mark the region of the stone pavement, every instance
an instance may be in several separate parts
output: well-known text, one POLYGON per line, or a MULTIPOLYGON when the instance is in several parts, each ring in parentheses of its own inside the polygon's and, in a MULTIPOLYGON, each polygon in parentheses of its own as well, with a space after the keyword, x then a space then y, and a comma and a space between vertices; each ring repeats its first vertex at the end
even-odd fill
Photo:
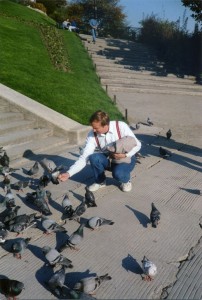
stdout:
MULTIPOLYGON (((133 190, 129 193, 121 192, 118 185, 111 177, 111 172, 107 173, 107 187, 95 193, 97 207, 87 209, 81 219, 81 223, 93 216, 99 216, 111 219, 115 222, 112 226, 104 226, 97 231, 91 231, 88 227, 84 228, 84 238, 78 251, 67 249, 62 253, 72 260, 74 268, 66 270, 66 277, 65 284, 72 288, 75 282, 94 273, 101 275, 109 273, 113 280, 104 283, 98 290, 95 297, 99 299, 157 299, 161 298, 178 299, 202 299, 202 281, 201 264, 202 249, 201 245, 202 209, 202 198, 198 191, 202 189, 201 128, 201 100, 197 97, 176 97, 171 99, 166 95, 126 94, 117 94, 118 105, 128 107, 132 129, 137 122, 145 122, 149 116, 155 125, 151 127, 140 125, 140 129, 133 131, 142 143, 141 153, 146 157, 139 160, 132 175, 133 190), (145 254, 150 259, 157 265, 158 273, 152 282, 146 282, 142 280, 141 260, 145 254), (161 212, 161 221, 157 229, 152 228, 149 222, 149 218, 152 201, 161 212), (172 156, 168 159, 160 159, 158 151, 160 145, 172 151, 172 156), (173 135, 170 141, 165 139, 165 133, 170 127, 173 135)), ((25 288, 19 298, 24 299, 57 299, 50 292, 44 283, 53 274, 53 270, 45 265, 45 260, 40 249, 46 244, 57 248, 67 238, 67 234, 60 234, 44 235, 39 223, 39 228, 31 228, 24 232, 23 237, 32 237, 30 243, 21 260, 14 258, 12 254, 0 248, 1 274, 25 282, 25 288)), ((68 181, 54 186, 51 182, 46 189, 51 191, 53 200, 49 201, 53 219, 60 220, 62 210, 61 203, 64 194, 68 192, 74 206, 78 206, 85 193, 84 187, 94 182, 91 169, 89 164, 83 171, 73 177, 68 181)), ((68 168, 77 158, 80 150, 75 146, 65 151, 58 148, 56 155, 38 154, 31 161, 27 161, 20 170, 13 174, 12 182, 26 178, 25 170, 32 166, 35 160, 39 160, 43 157, 51 158, 58 164, 64 164, 68 168)), ((33 190, 27 187, 24 192, 16 192, 16 203, 21 206, 19 213, 30 213, 36 210, 25 200, 26 193, 33 190)), ((78 228, 79 223, 67 220, 66 227, 69 235, 78 228)), ((14 233, 9 233, 9 240, 15 238, 14 233)), ((1 200, 5 193, 1 188, 1 200)), ((43 173, 42 168, 37 178, 43 173)), ((37 185, 37 179, 33 180, 37 185)), ((6 299, 1 295, 1 299, 6 299)))

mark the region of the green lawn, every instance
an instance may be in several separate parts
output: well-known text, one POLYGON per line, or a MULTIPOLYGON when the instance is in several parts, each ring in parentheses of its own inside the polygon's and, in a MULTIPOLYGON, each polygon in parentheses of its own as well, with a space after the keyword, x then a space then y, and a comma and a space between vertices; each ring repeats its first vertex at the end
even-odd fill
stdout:
MULTIPOLYGON (((0 48, 0 82, 11 88, 81 123, 87 125, 89 117, 93 112, 99 109, 107 111, 110 115, 111 119, 123 119, 122 115, 104 91, 100 85, 92 63, 79 37, 72 32, 56 29, 55 22, 46 16, 19 4, 14 3, 7 0, 0 0, 0 35, 1 39, 0 48), (57 70, 51 60, 50 52, 52 47, 57 49, 57 45, 59 51, 61 51, 64 59, 68 61, 69 71, 57 70), (51 47, 47 47, 44 37, 40 30, 40 25, 44 28, 50 29, 53 35, 51 47), (58 46, 58 40, 62 41, 62 49, 58 46), (56 37, 54 40, 54 33, 56 37)), ((47 35, 50 35, 47 29, 47 35)))

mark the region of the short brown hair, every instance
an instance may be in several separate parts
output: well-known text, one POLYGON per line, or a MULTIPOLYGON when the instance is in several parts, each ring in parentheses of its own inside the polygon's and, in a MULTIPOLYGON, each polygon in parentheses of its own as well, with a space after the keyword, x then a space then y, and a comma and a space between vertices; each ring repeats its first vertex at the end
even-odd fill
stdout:
POLYGON ((106 112, 99 110, 95 112, 94 112, 91 117, 90 116, 89 123, 92 124, 94 122, 100 122, 102 126, 109 125, 110 120, 109 116, 106 112))

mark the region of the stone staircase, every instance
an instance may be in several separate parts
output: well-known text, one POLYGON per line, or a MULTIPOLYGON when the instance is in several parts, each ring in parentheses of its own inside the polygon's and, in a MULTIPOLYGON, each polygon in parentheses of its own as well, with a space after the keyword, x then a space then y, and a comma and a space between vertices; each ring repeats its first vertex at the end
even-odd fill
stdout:
POLYGON ((29 158, 29 160, 37 154, 38 158, 42 155, 47 154, 49 155, 61 152, 72 147, 83 143, 89 128, 88 126, 84 126, 44 106, 37 102, 2 85, 0 85, 0 147, 2 147, 6 150, 11 162, 11 167, 18 167, 25 163, 29 158))
POLYGON ((165 64, 157 59, 154 50, 139 43, 124 40, 120 40, 109 38, 98 38, 95 45, 91 41, 91 36, 87 35, 80 35, 84 45, 93 61, 102 86, 108 93, 111 96, 118 92, 162 94, 179 95, 202 96, 202 86, 195 84, 195 78, 190 76, 184 76, 181 79, 179 75, 173 73, 165 68, 165 64))

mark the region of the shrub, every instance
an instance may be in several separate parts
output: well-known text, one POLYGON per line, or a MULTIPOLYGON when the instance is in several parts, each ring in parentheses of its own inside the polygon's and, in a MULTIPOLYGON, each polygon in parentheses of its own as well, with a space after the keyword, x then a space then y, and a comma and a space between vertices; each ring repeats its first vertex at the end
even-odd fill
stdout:
POLYGON ((47 11, 45 7, 42 3, 39 3, 31 2, 30 5, 32 8, 38 9, 44 12, 45 14, 47 11))

